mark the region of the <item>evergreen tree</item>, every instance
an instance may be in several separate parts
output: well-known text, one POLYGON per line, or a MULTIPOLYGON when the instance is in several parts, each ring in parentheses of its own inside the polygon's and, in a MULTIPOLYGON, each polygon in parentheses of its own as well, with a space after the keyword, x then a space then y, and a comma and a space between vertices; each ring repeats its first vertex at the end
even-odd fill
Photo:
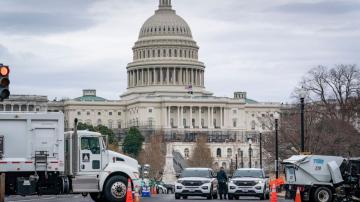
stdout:
POLYGON ((127 154, 133 157, 137 157, 142 149, 142 146, 145 139, 144 138, 138 129, 134 127, 133 127, 131 128, 130 128, 127 135, 124 140, 123 145, 123 151, 127 154))

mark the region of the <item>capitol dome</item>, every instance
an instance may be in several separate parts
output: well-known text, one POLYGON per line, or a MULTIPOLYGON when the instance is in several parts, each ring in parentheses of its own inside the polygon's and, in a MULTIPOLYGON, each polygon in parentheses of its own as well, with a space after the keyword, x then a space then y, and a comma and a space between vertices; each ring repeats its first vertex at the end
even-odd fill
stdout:
POLYGON ((140 31, 139 38, 151 36, 183 36, 187 37, 192 38, 191 30, 189 26, 185 20, 176 14, 175 10, 171 10, 171 1, 169 6, 159 6, 159 10, 156 11, 154 15, 147 20, 142 27, 140 31))
POLYGON ((128 81, 128 85, 127 92, 121 96, 123 99, 135 97, 141 95, 150 95, 182 96, 190 92, 196 95, 209 95, 210 93, 205 91, 204 81, 205 65, 198 60, 198 55, 199 47, 193 39, 191 29, 185 20, 177 14, 172 8, 171 0, 159 0, 159 7, 153 16, 146 20, 140 30, 139 37, 133 48, 133 61, 127 65, 128 81))

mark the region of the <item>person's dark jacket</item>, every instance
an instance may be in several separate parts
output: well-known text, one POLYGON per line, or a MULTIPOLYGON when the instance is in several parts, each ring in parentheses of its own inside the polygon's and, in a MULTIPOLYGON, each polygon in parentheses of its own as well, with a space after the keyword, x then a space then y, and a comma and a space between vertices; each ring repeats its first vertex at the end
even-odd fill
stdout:
POLYGON ((227 184, 228 178, 225 172, 226 171, 220 170, 217 174, 217 178, 219 187, 218 188, 219 194, 226 194, 227 192, 227 184))

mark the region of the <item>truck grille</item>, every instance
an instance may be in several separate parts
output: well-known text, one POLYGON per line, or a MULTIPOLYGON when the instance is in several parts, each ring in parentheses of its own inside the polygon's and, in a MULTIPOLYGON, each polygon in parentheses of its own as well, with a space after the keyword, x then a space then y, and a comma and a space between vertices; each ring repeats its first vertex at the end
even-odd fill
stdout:
POLYGON ((235 181, 234 183, 238 186, 247 186, 251 187, 256 185, 256 182, 254 181, 235 181))
POLYGON ((202 182, 200 181, 183 181, 182 185, 183 184, 185 186, 201 186, 202 184, 202 182))

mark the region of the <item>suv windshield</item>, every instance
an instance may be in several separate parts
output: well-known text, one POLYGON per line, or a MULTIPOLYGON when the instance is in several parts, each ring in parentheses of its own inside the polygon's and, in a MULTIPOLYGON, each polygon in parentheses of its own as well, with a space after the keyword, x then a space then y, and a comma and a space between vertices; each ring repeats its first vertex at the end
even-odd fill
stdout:
POLYGON ((261 170, 237 170, 233 176, 234 177, 245 177, 260 178, 264 178, 263 173, 261 170))
POLYGON ((189 177, 196 177, 211 178, 210 175, 210 174, 209 170, 184 170, 181 176, 182 178, 189 177))

